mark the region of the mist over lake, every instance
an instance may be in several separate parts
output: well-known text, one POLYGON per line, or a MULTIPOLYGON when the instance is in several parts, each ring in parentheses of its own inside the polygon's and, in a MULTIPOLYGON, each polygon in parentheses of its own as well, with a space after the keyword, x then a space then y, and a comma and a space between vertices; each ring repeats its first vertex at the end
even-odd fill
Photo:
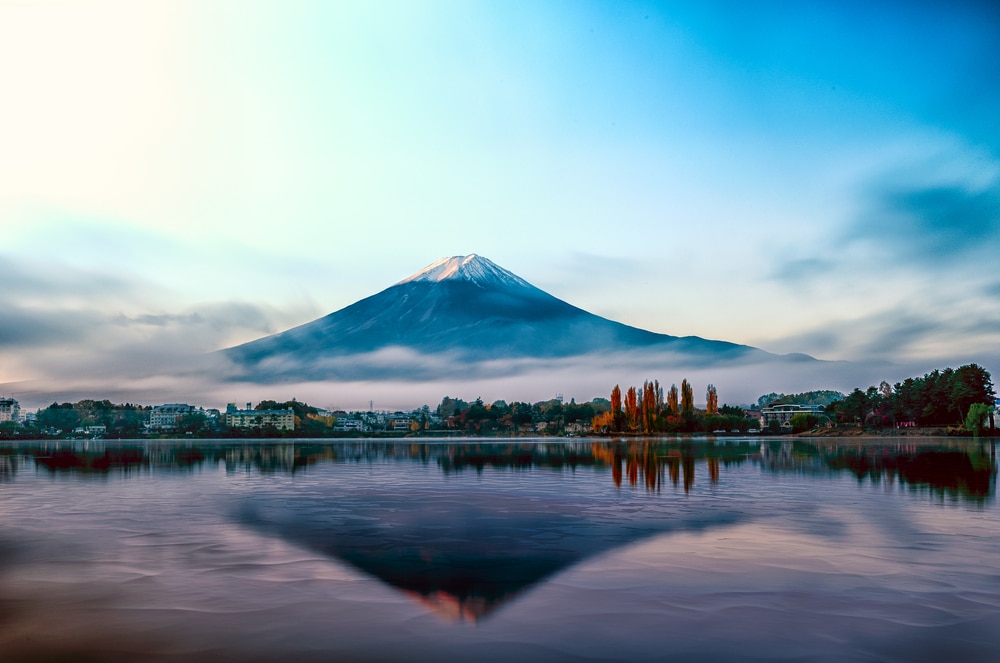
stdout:
POLYGON ((196 661, 361 660, 733 660, 990 660, 1000 640, 1000 524, 996 502, 996 440, 808 441, 781 439, 481 442, 261 441, 79 441, 4 443, 0 453, 0 641, 6 660, 196 661))

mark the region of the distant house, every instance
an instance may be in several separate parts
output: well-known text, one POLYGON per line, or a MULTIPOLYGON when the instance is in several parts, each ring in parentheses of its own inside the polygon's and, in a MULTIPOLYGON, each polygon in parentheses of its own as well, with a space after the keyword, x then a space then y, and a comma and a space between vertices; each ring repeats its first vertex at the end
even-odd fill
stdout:
POLYGON ((411 430, 412 420, 407 417, 407 418, 390 419, 391 427, 392 432, 408 432, 411 430))
POLYGON ((334 430, 340 432, 362 432, 366 430, 366 425, 364 421, 358 418, 352 417, 338 417, 334 426, 334 430))
POLYGON ((229 403, 225 415, 225 422, 228 427, 246 429, 272 427, 278 430, 295 430, 295 417, 294 412, 291 408, 278 410, 261 410, 251 409, 248 402, 246 409, 238 409, 235 403, 229 403))
POLYGON ((20 408, 18 401, 11 397, 9 398, 0 398, 0 422, 6 422, 11 421, 17 423, 21 423, 20 408))
POLYGON ((195 408, 187 404, 163 404, 165 405, 154 406, 150 412, 148 426, 150 430, 161 431, 173 431, 176 427, 177 419, 187 414, 194 412, 195 408))
POLYGON ((798 414, 807 414, 820 415, 825 414, 825 407, 820 405, 780 404, 776 404, 767 407, 763 407, 760 412, 760 421, 763 428, 767 428, 769 422, 774 420, 778 421, 781 426, 786 428, 791 427, 791 418, 798 414))

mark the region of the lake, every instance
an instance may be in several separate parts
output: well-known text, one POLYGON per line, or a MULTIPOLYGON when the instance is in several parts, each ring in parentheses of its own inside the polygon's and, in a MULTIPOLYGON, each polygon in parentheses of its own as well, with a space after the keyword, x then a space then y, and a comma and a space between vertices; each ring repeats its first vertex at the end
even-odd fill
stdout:
POLYGON ((902 438, 863 441, 824 439, 465 440, 119 441, 0 442, 0 657, 5 661, 442 661, 768 660, 871 661, 996 660, 1000 637, 1000 522, 996 500, 996 440, 902 438))

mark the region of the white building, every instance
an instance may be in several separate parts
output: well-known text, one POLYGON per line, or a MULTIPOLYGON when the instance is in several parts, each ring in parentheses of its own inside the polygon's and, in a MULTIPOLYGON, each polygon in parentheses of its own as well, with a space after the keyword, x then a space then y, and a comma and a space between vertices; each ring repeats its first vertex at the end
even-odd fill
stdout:
POLYGON ((17 423, 21 423, 20 407, 18 401, 11 397, 12 398, 0 398, 0 422, 6 422, 11 421, 17 423))
POLYGON ((783 404, 776 404, 761 409, 760 418, 762 428, 767 428, 769 422, 776 419, 782 427, 791 427, 791 418, 798 414, 812 414, 817 416, 825 414, 825 406, 817 405, 783 404))
POLYGON ((338 417, 333 430, 340 432, 346 432, 351 431, 362 432, 368 429, 364 421, 358 418, 350 417, 338 417))
POLYGON ((259 410, 251 409, 249 402, 246 409, 238 409, 235 403, 230 403, 227 407, 225 418, 226 425, 231 428, 244 428, 242 429, 272 427, 278 430, 295 430, 295 417, 294 412, 291 408, 280 410, 259 410))
POLYGON ((176 420, 186 414, 192 413, 195 409, 193 406, 185 404, 163 404, 165 405, 154 406, 150 412, 149 423, 149 428, 153 430, 173 430, 176 426, 176 420))

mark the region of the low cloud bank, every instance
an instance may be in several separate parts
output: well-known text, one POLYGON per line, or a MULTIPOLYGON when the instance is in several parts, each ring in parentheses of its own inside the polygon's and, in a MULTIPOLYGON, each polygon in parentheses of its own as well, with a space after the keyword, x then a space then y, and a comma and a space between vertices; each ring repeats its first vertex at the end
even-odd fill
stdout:
POLYGON ((858 364, 787 357, 763 361, 736 361, 706 365, 693 363, 689 357, 659 352, 640 351, 589 355, 559 359, 468 362, 449 354, 429 355, 398 348, 338 359, 342 366, 328 366, 353 375, 348 379, 296 379, 290 365, 281 366, 281 377, 271 380, 244 373, 219 353, 185 353, 178 347, 150 356, 133 346, 128 356, 100 368, 96 359, 47 364, 44 373, 35 378, 0 387, 15 392, 27 407, 39 407, 55 401, 74 401, 85 397, 144 403, 184 402, 218 408, 229 402, 298 399, 317 406, 341 409, 367 409, 370 403, 377 409, 410 409, 426 404, 434 407, 445 395, 465 399, 539 401, 561 395, 581 401, 608 396, 614 384, 640 386, 644 380, 658 380, 665 389, 686 379, 694 385, 697 403, 702 401, 709 382, 718 388, 720 401, 727 403, 753 403, 761 393, 832 389, 846 391, 887 380, 893 381, 909 376, 904 367, 882 364, 858 364))

